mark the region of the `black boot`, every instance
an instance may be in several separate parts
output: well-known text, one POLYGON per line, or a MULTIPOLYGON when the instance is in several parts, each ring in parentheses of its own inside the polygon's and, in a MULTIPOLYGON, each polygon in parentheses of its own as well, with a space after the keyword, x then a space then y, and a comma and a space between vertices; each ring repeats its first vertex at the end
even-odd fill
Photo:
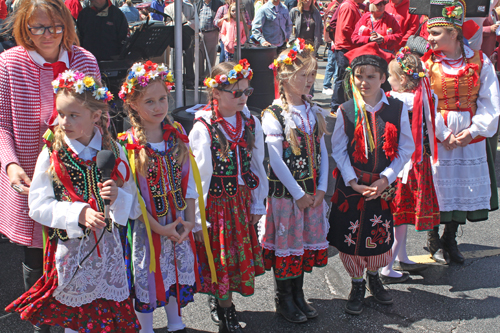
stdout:
POLYGON ((307 321, 307 317, 297 306, 293 301, 292 288, 292 283, 290 279, 286 280, 276 280, 276 297, 275 295, 276 312, 280 313, 287 321, 294 323, 302 323, 307 321))
POLYGON ((439 226, 432 228, 434 229, 428 232, 427 245, 432 257, 432 259, 441 264, 447 265, 450 261, 448 252, 442 248, 442 244, 439 238, 439 226))
POLYGON ((366 283, 364 279, 358 282, 352 281, 352 286, 348 301, 345 307, 345 312, 349 314, 356 315, 360 315, 363 310, 363 303, 366 287, 366 283))
POLYGON ((456 235, 458 228, 458 223, 454 222, 451 222, 447 224, 446 223, 443 235, 441 238, 441 242, 443 247, 449 254, 451 261, 459 264, 463 264, 465 260, 464 256, 460 253, 456 239, 456 235))
POLYGON ((219 319, 219 333, 243 333, 242 328, 239 323, 237 317, 234 304, 232 304, 231 307, 225 308, 221 307, 217 307, 217 311, 219 319))
POLYGON ((304 272, 300 276, 294 279, 291 279, 293 300, 299 309, 305 314, 308 319, 314 318, 318 316, 318 312, 311 306, 307 302, 305 299, 303 290, 304 276, 304 272))
MULTIPOLYGON (((22 264, 23 272, 23 276, 25 291, 27 291, 41 278, 43 274, 43 270, 42 268, 38 269, 33 269, 27 266, 23 263, 22 264)), ((37 326, 33 326, 34 330, 34 333, 50 333, 50 325, 48 325, 44 324, 44 325, 37 326)))
POLYGON ((217 298, 211 295, 209 295, 208 298, 208 303, 210 310, 210 314, 212 321, 216 322, 214 323, 219 323, 219 317, 218 312, 219 314, 218 308, 220 308, 217 298))
POLYGON ((378 273, 374 275, 372 274, 367 273, 368 281, 368 288, 370 292, 373 296, 376 301, 382 304, 392 304, 393 302, 392 296, 390 294, 384 287, 381 281, 378 273))

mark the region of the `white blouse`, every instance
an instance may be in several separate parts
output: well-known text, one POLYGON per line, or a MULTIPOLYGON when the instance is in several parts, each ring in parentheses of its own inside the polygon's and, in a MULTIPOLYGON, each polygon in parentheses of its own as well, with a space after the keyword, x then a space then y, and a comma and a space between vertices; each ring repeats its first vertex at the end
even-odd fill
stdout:
MULTIPOLYGON (((50 167, 50 158, 48 149, 46 147, 41 153, 37 161, 29 195, 30 217, 39 223, 52 228, 57 228, 66 230, 69 238, 77 238, 83 236, 83 232, 78 223, 80 214, 83 208, 89 207, 89 204, 84 202, 75 202, 57 201, 55 197, 53 187, 51 175, 47 171, 50 167)), ((126 225, 129 217, 135 219, 142 215, 136 196, 137 194, 133 177, 130 177, 129 181, 120 188, 118 188, 118 197, 110 207, 110 218, 115 222, 124 226, 126 225)), ((85 146, 76 140, 71 140, 65 137, 65 141, 72 150, 83 160, 91 160, 101 149, 102 136, 99 130, 95 128, 93 137, 88 146, 85 146)), ((121 173, 125 176, 127 173, 124 165, 121 163, 118 168, 121 173)), ((126 164, 127 158, 122 149, 119 149, 120 153, 120 157, 126 164)))
MULTIPOLYGON (((407 108, 404 103, 401 115, 400 137, 399 138, 398 155, 380 174, 380 176, 385 176, 390 184, 396 180, 397 176, 404 166, 409 160, 415 149, 414 142, 412 137, 407 108)), ((334 130, 331 140, 332 144, 332 156, 335 160, 343 178, 346 186, 350 186, 349 182, 352 180, 359 181, 350 161, 347 148, 349 143, 344 128, 344 120, 342 114, 338 113, 334 130)), ((383 103, 390 105, 383 90, 381 88, 382 97, 380 101, 373 107, 368 104, 365 104, 367 112, 373 113, 377 111, 381 108, 383 103)))
MULTIPOLYGON (((211 146, 211 137, 206 127, 200 122, 196 122, 193 127, 189 135, 191 146, 199 171, 204 194, 203 197, 206 208, 207 200, 213 169, 211 146)), ((269 189, 267 177, 263 162, 265 154, 263 134, 262 127, 259 120, 253 116, 255 123, 255 147, 252 152, 252 156, 250 170, 259 178, 259 186, 252 191, 251 214, 266 215, 266 210, 264 201, 268 194, 269 189)), ((192 232, 201 231, 201 220, 199 212, 199 207, 197 202, 196 209, 196 225, 192 232)), ((195 118, 203 117, 210 124, 211 111, 199 111, 195 113, 195 118)), ((245 184, 241 176, 241 170, 239 156, 237 152, 238 160, 238 184, 243 185, 245 184)), ((234 126, 236 126, 236 115, 231 117, 225 117, 224 119, 234 126)), ((248 119, 251 115, 246 105, 243 111, 245 115, 248 119)), ((222 127, 219 127, 223 134, 227 136, 222 127)), ((239 146, 235 147, 238 151, 239 146)))
MULTIPOLYGON (((270 164, 278 178, 288 190, 294 199, 298 200, 306 194, 295 179, 283 160, 283 148, 282 144, 284 139, 282 126, 276 118, 268 112, 265 112, 262 119, 263 123, 263 130, 266 135, 266 142, 268 146, 270 164)), ((315 105, 311 108, 308 102, 304 101, 305 105, 295 106, 289 105, 289 111, 282 113, 285 124, 285 136, 288 136, 290 129, 299 127, 305 129, 307 134, 311 134, 316 122, 318 112, 327 116, 328 112, 315 105), (309 112, 309 125, 305 124, 302 127, 302 120, 307 121, 308 117, 309 112)), ((328 185, 328 154, 323 135, 320 140, 321 162, 319 173, 319 181, 317 189, 326 192, 328 185)), ((273 105, 282 105, 281 100, 274 100, 273 105)))

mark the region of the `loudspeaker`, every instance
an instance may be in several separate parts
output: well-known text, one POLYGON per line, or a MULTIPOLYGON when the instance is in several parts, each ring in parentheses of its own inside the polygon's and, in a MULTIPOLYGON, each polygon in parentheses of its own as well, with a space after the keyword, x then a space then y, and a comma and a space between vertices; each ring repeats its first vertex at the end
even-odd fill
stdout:
MULTIPOLYGON (((466 8, 466 18, 477 17, 487 17, 490 12, 490 0, 465 0, 466 8)), ((410 5, 409 10, 410 14, 423 15, 430 16, 430 0, 410 0, 410 5)))

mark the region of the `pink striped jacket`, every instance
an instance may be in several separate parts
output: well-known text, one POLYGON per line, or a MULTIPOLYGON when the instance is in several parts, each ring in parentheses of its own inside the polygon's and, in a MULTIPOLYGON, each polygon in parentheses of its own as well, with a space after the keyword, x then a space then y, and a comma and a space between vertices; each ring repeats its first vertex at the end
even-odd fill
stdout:
MULTIPOLYGON (((41 66, 35 62, 23 47, 17 46, 0 54, 0 233, 8 237, 11 241, 22 245, 42 248, 42 226, 29 218, 29 212, 27 196, 18 194, 11 188, 5 168, 11 163, 16 163, 20 165, 31 179, 38 156, 43 146, 42 136, 48 127, 47 123, 51 116, 53 110, 54 98, 51 82, 53 78, 52 67, 41 66)), ((100 72, 95 58, 91 53, 80 47, 73 46, 69 58, 69 68, 100 78, 100 72)))

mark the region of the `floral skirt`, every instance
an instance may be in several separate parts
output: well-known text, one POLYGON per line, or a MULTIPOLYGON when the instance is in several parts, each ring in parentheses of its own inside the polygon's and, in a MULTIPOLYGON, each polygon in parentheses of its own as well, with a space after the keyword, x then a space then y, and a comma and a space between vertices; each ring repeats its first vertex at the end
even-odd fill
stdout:
POLYGON ((211 225, 208 229, 208 234, 216 271, 217 283, 212 283, 211 274, 204 244, 197 242, 197 249, 203 284, 200 292, 210 294, 222 300, 228 299, 230 292, 237 292, 244 296, 251 296, 254 292, 255 277, 265 273, 261 251, 255 229, 250 223, 250 211, 251 193, 249 189, 244 186, 239 186, 237 195, 232 198, 226 195, 219 198, 209 196, 206 208, 207 220, 211 225))
POLYGON ((425 156, 423 162, 418 164, 414 163, 408 175, 407 183, 403 185, 401 178, 397 178, 396 189, 396 195, 393 201, 395 209, 393 212, 395 226, 410 224, 415 225, 416 231, 426 231, 431 230, 440 223, 440 215, 438 202, 433 182, 431 162, 429 156, 425 156))
POLYGON ((16 312, 20 314, 21 319, 30 321, 34 325, 39 326, 44 324, 53 326, 57 325, 80 332, 94 332, 98 333, 105 332, 139 332, 140 325, 133 309, 131 298, 121 302, 102 299, 98 299, 78 307, 67 306, 57 301, 52 294, 58 286, 58 277, 55 265, 55 253, 57 249, 58 239, 48 240, 44 261, 44 274, 33 287, 4 309, 8 312, 16 312))
POLYGON ((267 271, 274 267, 274 272, 275 278, 279 280, 291 279, 301 276, 304 272, 311 273, 313 268, 314 267, 323 267, 327 265, 328 261, 328 249, 320 250, 304 250, 304 255, 299 255, 283 257, 275 256, 274 250, 263 249, 264 266, 267 271))

